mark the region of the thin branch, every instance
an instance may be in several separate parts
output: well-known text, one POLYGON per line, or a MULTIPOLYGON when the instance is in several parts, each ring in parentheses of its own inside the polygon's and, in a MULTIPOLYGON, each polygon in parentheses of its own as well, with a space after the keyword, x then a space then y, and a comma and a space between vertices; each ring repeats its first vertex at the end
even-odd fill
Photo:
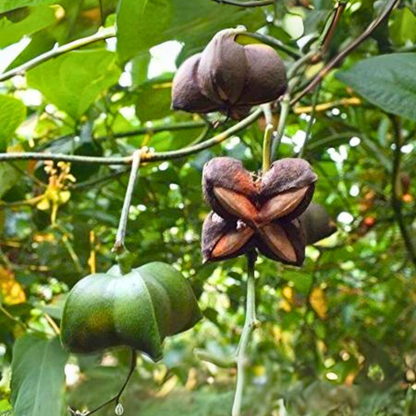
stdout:
POLYGON ((284 133, 288 115, 290 110, 290 98, 289 94, 286 94, 281 103, 281 108, 278 127, 272 145, 271 155, 272 161, 276 159, 284 133))
POLYGON ((114 27, 110 27, 101 30, 93 35, 79 39, 51 50, 38 56, 31 60, 15 68, 0 75, 0 82, 3 82, 18 75, 24 75, 29 70, 34 68, 42 63, 66 53, 90 44, 116 36, 116 31, 114 27))
POLYGON ((252 1, 248 1, 242 2, 244 1, 224 0, 210 0, 220 4, 231 5, 239 7, 257 7, 266 6, 274 4, 276 0, 272 0, 252 1))
POLYGON ((392 120, 394 132, 394 143, 395 145, 393 159, 392 186, 392 191, 391 200, 393 211, 409 256, 415 268, 416 268, 416 252, 413 240, 405 223, 402 211, 402 202, 398 197, 399 190, 398 189, 398 177, 400 172, 401 158, 402 135, 400 122, 397 117, 392 117, 392 120))
POLYGON ((319 84, 317 89, 315 90, 312 101, 312 110, 310 114, 310 117, 305 136, 304 142, 297 156, 297 157, 302 158, 303 158, 306 147, 311 137, 313 125, 315 121, 315 115, 316 107, 320 90, 320 85, 322 84, 319 84))
POLYGON ((328 48, 335 33, 336 28, 345 9, 348 2, 344 2, 338 1, 335 7, 334 14, 334 15, 330 23, 328 28, 325 32, 324 36, 323 37, 321 49, 322 53, 326 52, 328 48))
POLYGON ((271 36, 265 35, 264 34, 247 32, 248 33, 244 33, 244 36, 248 36, 254 39, 256 39, 267 45, 280 50, 295 59, 298 59, 302 57, 301 53, 296 49, 288 46, 279 40, 271 36))
POLYGON ((95 413, 110 404, 115 402, 116 408, 116 414, 123 414, 124 410, 120 402, 120 399, 123 393, 135 370, 137 363, 137 354, 135 350, 131 349, 130 369, 126 379, 121 388, 119 392, 112 398, 96 408, 91 411, 85 413, 81 413, 77 411, 70 408, 68 410, 72 416, 89 416, 95 413))
POLYGON ((377 28, 388 16, 395 6, 400 0, 389 0, 388 4, 380 15, 374 20, 370 24, 365 31, 332 59, 327 64, 303 90, 291 101, 291 105, 294 105, 315 88, 329 72, 332 69, 371 35, 377 28))
POLYGON ((241 416, 241 411, 245 382, 245 376, 247 361, 247 349, 252 331, 255 329, 257 323, 256 318, 255 293, 255 277, 254 273, 257 254, 254 251, 247 254, 248 264, 247 291, 246 306, 246 317, 244 326, 237 352, 237 383, 232 412, 232 416, 241 416))
POLYGON ((125 249, 125 238, 128 219, 129 212, 131 204, 132 197, 134 190, 137 178, 141 159, 142 151, 141 149, 134 152, 132 158, 132 163, 130 176, 122 210, 120 218, 119 226, 117 231, 116 240, 113 248, 113 252, 117 254, 121 254, 125 249))
MULTIPOLYGON (((262 115, 262 109, 258 108, 246 118, 231 127, 225 131, 217 135, 212 138, 194 146, 189 146, 176 151, 158 152, 147 151, 146 153, 142 154, 141 161, 146 163, 172 160, 182 158, 212 147, 230 138, 236 133, 247 127, 257 120, 262 115)), ((0 161, 23 160, 61 161, 83 163, 89 164, 112 165, 128 165, 132 163, 132 156, 120 157, 101 157, 83 156, 60 154, 54 154, 30 152, 23 153, 0 153, 0 161)))

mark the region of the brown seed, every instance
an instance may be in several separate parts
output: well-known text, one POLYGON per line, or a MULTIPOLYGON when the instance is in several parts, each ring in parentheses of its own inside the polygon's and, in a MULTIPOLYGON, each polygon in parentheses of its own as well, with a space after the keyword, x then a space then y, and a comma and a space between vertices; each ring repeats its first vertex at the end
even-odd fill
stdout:
POLYGON ((214 249, 211 254, 211 260, 219 259, 228 257, 240 251, 253 235, 254 231, 250 228, 246 226, 231 230, 222 237, 216 245, 214 249))
POLYGON ((296 252, 283 227, 275 223, 271 223, 267 225, 258 229, 258 233, 269 248, 276 256, 287 262, 292 263, 297 263, 297 257, 296 252))
POLYGON ((308 186, 298 189, 291 190, 284 193, 278 195, 270 199, 261 207, 257 220, 259 225, 266 223, 278 218, 284 217, 288 215, 296 209, 303 200, 308 192, 309 188, 308 186))

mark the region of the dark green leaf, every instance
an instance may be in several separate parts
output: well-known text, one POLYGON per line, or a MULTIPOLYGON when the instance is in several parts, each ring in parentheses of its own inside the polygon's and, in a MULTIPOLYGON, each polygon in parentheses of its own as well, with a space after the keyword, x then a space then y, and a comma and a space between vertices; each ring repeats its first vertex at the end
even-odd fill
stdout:
POLYGON ((388 112, 414 120, 416 120, 416 53, 403 53, 378 56, 361 61, 349 70, 338 73, 337 76, 340 80, 351 87, 357 92, 373 104, 388 112))

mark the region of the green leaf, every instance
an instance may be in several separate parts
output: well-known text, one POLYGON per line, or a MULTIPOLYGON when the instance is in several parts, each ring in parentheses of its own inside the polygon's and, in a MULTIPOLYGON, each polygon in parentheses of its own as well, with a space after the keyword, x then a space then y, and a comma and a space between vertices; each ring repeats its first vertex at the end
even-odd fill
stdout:
POLYGON ((176 269, 166 263, 154 262, 142 266, 126 274, 122 275, 118 266, 112 267, 107 273, 93 274, 84 278, 71 290, 64 307, 61 329, 62 343, 71 351, 77 353, 89 353, 120 345, 126 345, 143 352, 156 360, 162 357, 162 343, 165 337, 174 335, 192 328, 202 317, 190 284, 176 269))
POLYGON ((396 44, 403 45, 410 41, 412 43, 416 43, 416 17, 409 8, 405 7, 405 8, 394 11, 391 18, 393 22, 389 28, 391 37, 396 44))
POLYGON ((0 48, 4 48, 4 47, 19 41, 23 36, 27 36, 32 34, 51 25, 56 22, 56 7, 40 6, 30 10, 26 18, 15 23, 11 19, 6 16, 0 17, 0 48))
POLYGON ((169 40, 179 40, 185 42, 188 49, 201 47, 206 44, 217 31, 240 24, 244 25, 250 30, 257 29, 264 20, 262 12, 255 9, 238 9, 232 6, 221 5, 205 0, 121 0, 117 16, 118 34, 117 50, 120 61, 124 63, 132 58, 142 51, 169 40))
POLYGON ((171 89, 172 85, 171 80, 161 80, 153 81, 143 84, 139 87, 137 101, 136 112, 138 117, 142 123, 151 120, 159 119, 168 116, 171 112, 171 89))
POLYGON ((68 358, 68 354, 63 351, 57 338, 49 340, 33 335, 26 335, 16 341, 13 351, 11 391, 12 390, 11 400, 16 416, 56 416, 62 414, 64 403, 63 397, 64 393, 64 367, 68 358))
POLYGON ((3 13, 12 10, 29 6, 33 6, 46 5, 56 2, 53 0, 2 0, 0 4, 0 13, 3 13))
POLYGON ((18 182, 21 176, 21 174, 12 166, 6 162, 0 162, 0 198, 18 182))
POLYGON ((19 100, 15 98, 10 96, 0 95, 0 151, 4 151, 18 126, 25 120, 26 116, 26 108, 24 104, 19 100))
POLYGON ((361 61, 351 69, 337 74, 337 78, 352 88, 370 102, 375 105, 390 113, 414 120, 416 120, 416 53, 395 53, 397 54, 383 55, 371 58, 361 61))
POLYGON ((97 49, 91 50, 76 51, 63 55, 56 59, 49 61, 30 71, 27 76, 29 86, 40 90, 45 97, 60 109, 66 112, 77 121, 88 109, 104 90, 117 83, 120 74, 120 70, 115 63, 115 54, 105 50, 97 49))

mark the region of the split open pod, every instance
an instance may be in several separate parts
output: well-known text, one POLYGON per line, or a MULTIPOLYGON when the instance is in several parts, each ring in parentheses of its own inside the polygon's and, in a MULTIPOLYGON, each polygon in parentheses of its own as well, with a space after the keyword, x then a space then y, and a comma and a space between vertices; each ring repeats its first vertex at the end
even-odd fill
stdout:
POLYGON ((299 266, 303 263, 306 241, 305 233, 299 218, 304 213, 311 201, 317 176, 307 161, 300 159, 283 159, 273 163, 269 170, 257 178, 245 169, 240 161, 226 157, 211 159, 204 167, 203 176, 203 190, 205 198, 214 211, 206 219, 203 226, 202 249, 205 261, 215 261, 238 256, 255 247, 264 255, 274 260, 299 266))

